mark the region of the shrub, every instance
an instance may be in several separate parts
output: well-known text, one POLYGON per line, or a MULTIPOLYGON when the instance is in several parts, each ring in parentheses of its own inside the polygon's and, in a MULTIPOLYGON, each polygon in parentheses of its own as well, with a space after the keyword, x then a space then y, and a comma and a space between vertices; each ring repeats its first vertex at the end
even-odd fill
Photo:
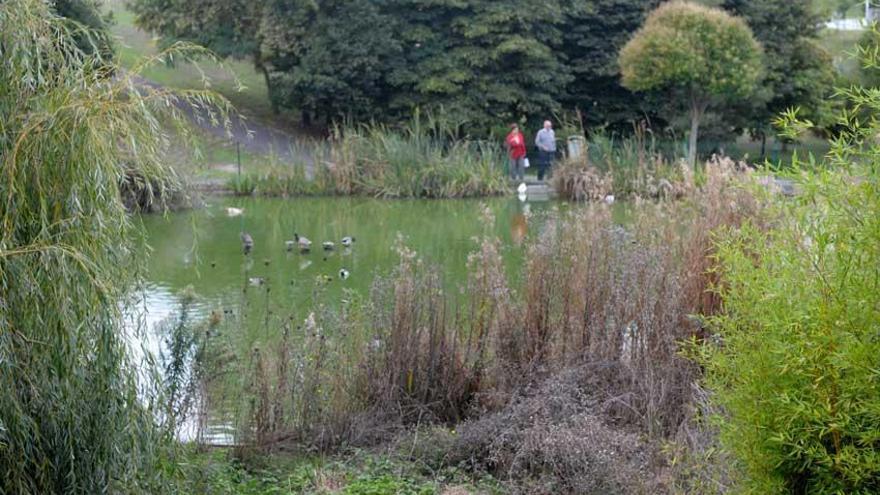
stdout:
MULTIPOLYGON (((878 389, 877 357, 880 353, 877 322, 880 315, 880 193, 877 188, 880 151, 876 144, 877 127, 844 118, 847 127, 827 158, 828 169, 794 175, 802 181, 800 196, 776 206, 776 228, 767 231, 749 224, 721 235, 717 243, 719 272, 724 283, 717 288, 726 311, 712 321, 720 343, 703 348, 699 361, 706 367, 708 384, 720 409, 721 442, 737 459, 744 490, 756 493, 877 493, 880 488, 880 395, 878 389)), ((880 95, 857 88, 844 93, 856 104, 875 113, 880 109, 880 95)), ((792 128, 805 127, 791 113, 781 120, 792 128)))
POLYGON ((458 426, 458 437, 449 455, 449 461, 463 463, 473 468, 488 470, 501 479, 516 480, 519 491, 531 492, 529 485, 541 486, 537 493, 631 493, 647 490, 651 476, 649 471, 650 450, 636 433, 608 422, 620 405, 617 399, 627 387, 631 371, 616 363, 599 363, 563 371, 516 397, 500 411, 488 414, 458 426))

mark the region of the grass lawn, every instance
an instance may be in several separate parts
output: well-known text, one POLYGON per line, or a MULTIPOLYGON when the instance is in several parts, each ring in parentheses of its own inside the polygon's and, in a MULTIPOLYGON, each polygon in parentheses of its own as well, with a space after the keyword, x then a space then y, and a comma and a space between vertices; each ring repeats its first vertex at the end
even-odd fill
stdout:
MULTIPOLYGON (((250 118, 274 127, 284 129, 293 127, 293 122, 289 119, 273 114, 268 98, 267 89, 263 75, 257 71, 249 60, 226 60, 222 65, 205 59, 197 64, 189 63, 178 63, 173 66, 153 67, 144 72, 144 77, 156 83, 173 88, 189 89, 202 87, 202 73, 207 77, 212 88, 230 100, 238 111, 250 118), (239 90, 239 82, 245 89, 239 90)), ((126 8, 124 0, 107 0, 106 4, 113 15, 114 23, 111 30, 117 42, 117 54, 122 67, 132 67, 143 57, 157 53, 156 40, 149 34, 136 27, 134 23, 134 14, 126 8)))
MULTIPOLYGON (((144 71, 142 75, 150 81, 172 88, 187 89, 203 88, 203 76, 211 88, 230 100, 237 110, 253 122, 258 122, 266 126, 291 132, 296 130, 295 122, 280 115, 273 114, 268 98, 267 89, 263 75, 255 70, 251 62, 247 60, 228 60, 220 63, 209 60, 203 60, 196 63, 178 63, 173 66, 153 66, 144 71)), ((237 153, 234 143, 196 130, 197 142, 195 146, 181 142, 168 152, 168 159, 183 176, 197 180, 225 180, 237 174, 237 153)), ((124 0, 107 0, 106 6, 112 13, 114 22, 111 31, 116 41, 116 53, 120 64, 127 69, 133 67, 145 57, 158 52, 156 39, 135 26, 135 15, 126 8, 124 0)), ((241 148, 242 175, 277 165, 277 159, 241 148)))

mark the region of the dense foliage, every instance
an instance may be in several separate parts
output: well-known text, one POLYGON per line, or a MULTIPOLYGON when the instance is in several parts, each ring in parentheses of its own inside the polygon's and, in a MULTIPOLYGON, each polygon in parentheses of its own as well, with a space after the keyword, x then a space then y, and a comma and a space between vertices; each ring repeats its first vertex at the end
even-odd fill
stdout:
POLYGON ((187 40, 205 45, 223 56, 250 56, 266 76, 273 105, 280 110, 302 112, 305 122, 327 123, 348 117, 386 122, 408 119, 415 106, 446 114, 467 124, 466 130, 483 132, 508 120, 543 119, 556 111, 577 107, 583 108, 590 124, 623 123, 647 111, 640 98, 620 87, 615 54, 658 0, 617 0, 528 2, 521 0, 482 2, 402 0, 367 2, 360 0, 274 0, 267 2, 211 0, 196 3, 179 0, 135 0, 132 4, 140 25, 163 36, 166 41, 187 40))
POLYGON ((111 21, 102 12, 102 5, 101 0, 57 0, 51 3, 56 14, 69 20, 74 27, 73 37, 79 49, 87 53, 100 52, 102 59, 110 59, 113 55, 113 45, 108 28, 111 21))
POLYGON ((688 160, 692 167, 696 161, 696 149, 700 121, 711 103, 747 97, 753 90, 761 69, 760 57, 761 49, 746 24, 722 11, 686 2, 669 2, 652 12, 645 24, 624 47, 620 53, 623 85, 635 91, 650 91, 665 90, 676 93, 688 110, 691 123, 688 160))
MULTIPOLYGON (((136 274, 129 235, 134 232, 120 195, 121 183, 151 194, 152 179, 170 177, 160 157, 169 144, 163 126, 174 122, 175 98, 161 89, 137 88, 131 75, 110 76, 113 66, 96 52, 90 55, 79 49, 69 23, 50 12, 47 4, 38 0, 8 0, 0 4, 0 220, 0 391, 0 493, 158 493, 165 467, 160 456, 166 437, 149 408, 155 392, 141 381, 127 342, 132 328, 123 324, 121 304, 136 274)), ((210 101, 206 93, 192 92, 193 103, 210 101)), ((219 112, 224 106, 217 101, 212 108, 219 112)))
POLYGON ((818 43, 821 20, 815 7, 806 1, 775 0, 725 0, 723 8, 745 20, 764 49, 764 61, 765 69, 755 91, 747 101, 740 103, 734 114, 740 125, 762 140, 774 135, 771 123, 776 116, 790 108, 800 108, 801 114, 819 124, 830 124, 831 116, 830 104, 835 78, 830 56, 818 43))
MULTIPOLYGON (((876 120, 846 115, 840 118, 846 129, 827 157, 828 169, 797 174, 803 181, 799 197, 777 205, 775 228, 769 232, 751 226, 731 231, 720 238, 718 259, 725 284, 719 287, 726 313, 714 321, 723 345, 710 346, 702 359, 717 404, 721 406, 722 443, 738 459, 744 486, 751 493, 877 493, 880 488, 880 401, 877 358, 880 353, 877 324, 880 313, 880 190, 877 183, 880 160, 876 120)), ((875 91, 856 88, 843 93, 852 104, 875 115, 880 109, 880 97, 875 91)), ((809 127, 792 112, 780 120, 791 133, 809 127)))

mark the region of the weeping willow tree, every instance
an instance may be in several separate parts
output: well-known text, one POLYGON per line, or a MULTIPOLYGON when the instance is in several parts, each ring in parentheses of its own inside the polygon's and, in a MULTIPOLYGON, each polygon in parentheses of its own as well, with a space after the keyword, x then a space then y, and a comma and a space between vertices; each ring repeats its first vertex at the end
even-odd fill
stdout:
MULTIPOLYGON (((126 310, 123 300, 134 282, 131 240, 137 229, 120 200, 121 186, 139 188, 153 198, 157 184, 174 184, 174 175, 161 161, 172 137, 168 123, 180 122, 184 111, 226 123, 227 103, 202 90, 176 94, 138 84, 137 70, 123 73, 97 53, 89 55, 76 46, 84 28, 62 21, 41 0, 5 0, 0 3, 0 392, 0 493, 159 493, 167 470, 163 447, 172 444, 155 413, 157 396, 130 349, 137 336, 121 322, 126 310)), ((197 55, 192 47, 176 46, 143 64, 157 63, 168 57, 197 55)), ((171 126, 186 134, 185 125, 171 126)))

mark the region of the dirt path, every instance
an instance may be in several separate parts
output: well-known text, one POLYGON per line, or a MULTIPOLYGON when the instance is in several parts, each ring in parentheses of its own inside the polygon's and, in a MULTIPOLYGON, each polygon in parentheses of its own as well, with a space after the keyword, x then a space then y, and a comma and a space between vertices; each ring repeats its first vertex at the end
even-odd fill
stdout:
MULTIPOLYGON (((210 119, 198 117, 200 111, 185 101, 179 101, 177 106, 189 119, 192 124, 214 137, 227 143, 229 147, 234 149, 236 143, 240 143, 242 150, 257 154, 275 157, 285 163, 299 162, 304 163, 310 172, 313 164, 313 156, 308 138, 304 136, 298 136, 245 117, 239 113, 235 113, 229 116, 230 126, 228 130, 220 126, 211 125, 210 119)), ((134 76, 135 83, 154 89, 162 89, 161 85, 140 76, 134 76)))

